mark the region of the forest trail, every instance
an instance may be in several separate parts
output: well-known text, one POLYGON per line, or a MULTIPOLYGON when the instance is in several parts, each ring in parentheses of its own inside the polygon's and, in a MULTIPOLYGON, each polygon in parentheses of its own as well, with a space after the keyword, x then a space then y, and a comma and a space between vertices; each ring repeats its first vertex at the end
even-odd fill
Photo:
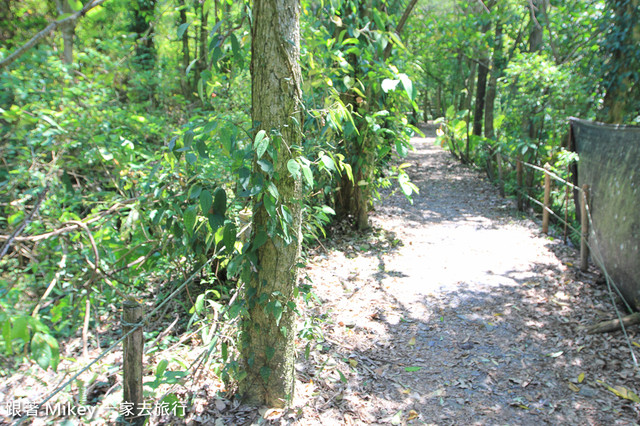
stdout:
POLYGON ((541 233, 537 224, 515 211, 479 173, 461 164, 435 144, 435 127, 426 127, 425 138, 413 138, 415 151, 410 153, 408 173, 420 190, 412 206, 399 192, 382 199, 372 216, 373 231, 363 236, 346 229, 333 230, 335 237, 310 257, 306 271, 322 304, 310 310, 322 319, 324 342, 298 363, 297 411, 272 421, 301 424, 632 424, 638 421, 637 407, 611 393, 599 381, 633 388, 634 372, 621 334, 588 336, 580 327, 614 316, 603 285, 592 284, 598 274, 578 272, 575 250, 541 233))

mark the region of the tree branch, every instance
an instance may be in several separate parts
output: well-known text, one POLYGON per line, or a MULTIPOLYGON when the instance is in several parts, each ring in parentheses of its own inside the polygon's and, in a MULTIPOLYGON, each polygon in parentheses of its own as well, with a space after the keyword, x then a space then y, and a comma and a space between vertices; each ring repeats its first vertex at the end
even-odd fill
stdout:
MULTIPOLYGON (((411 0, 404 12, 395 30, 396 33, 399 37, 412 11, 417 3, 417 0, 411 0)), ((392 48, 392 44, 390 42, 385 48, 383 55, 383 60, 386 61, 389 57, 391 53, 392 48)))
POLYGON ((22 222, 14 231, 10 236, 6 237, 6 241, 1 250, 0 251, 0 260, 6 254, 14 239, 20 238, 18 236, 31 221, 33 217, 38 210, 45 197, 45 196, 49 189, 48 184, 41 192, 38 196, 37 200, 33 209, 29 214, 22 222))
MULTIPOLYGON (((72 224, 56 230, 41 234, 32 236, 22 237, 10 235, 10 236, 0 235, 0 241, 4 240, 11 241, 9 240, 35 242, 39 241, 81 228, 81 225, 78 225, 75 221, 72 224)), ((120 208, 135 201, 135 199, 129 199, 117 203, 108 209, 99 213, 94 217, 90 219, 86 219, 82 221, 83 224, 88 225, 114 212, 120 208)))
POLYGON ((61 25, 74 22, 86 14, 90 10, 98 6, 107 1, 108 0, 95 0, 88 3, 79 11, 63 19, 51 23, 44 29, 31 38, 30 40, 0 62, 0 70, 7 67, 15 61, 27 51, 36 45, 43 38, 48 35, 61 25))

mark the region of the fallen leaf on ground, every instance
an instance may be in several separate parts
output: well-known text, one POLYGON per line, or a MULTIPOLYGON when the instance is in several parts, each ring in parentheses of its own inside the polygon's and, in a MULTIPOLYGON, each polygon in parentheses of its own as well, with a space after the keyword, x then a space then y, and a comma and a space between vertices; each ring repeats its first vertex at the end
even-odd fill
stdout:
POLYGON ((617 386, 613 387, 604 382, 600 380, 596 381, 601 384, 606 387, 606 388, 617 396, 621 398, 626 399, 640 404, 640 398, 637 394, 623 386, 617 386))

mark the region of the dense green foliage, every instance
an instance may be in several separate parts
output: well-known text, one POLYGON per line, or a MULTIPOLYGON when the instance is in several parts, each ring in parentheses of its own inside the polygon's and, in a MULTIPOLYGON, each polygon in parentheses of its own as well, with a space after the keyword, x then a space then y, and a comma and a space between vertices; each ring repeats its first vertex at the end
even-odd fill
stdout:
MULTIPOLYGON (((637 48, 636 35, 637 2, 598 2, 564 1, 550 5, 545 2, 487 2, 483 3, 453 2, 425 2, 414 15, 411 27, 410 47, 419 66, 417 83, 421 92, 424 117, 436 119, 441 123, 441 142, 463 161, 477 164, 508 193, 517 195, 520 209, 528 205, 526 195, 534 195, 542 180, 543 174, 528 168, 519 173, 516 166, 521 161, 540 166, 548 162, 561 177, 569 178, 568 168, 572 155, 567 152, 568 116, 635 123, 640 115, 637 105, 635 61, 637 48), (485 66, 488 70, 487 83, 480 83, 480 71, 485 66), (478 98, 480 84, 486 84, 486 95, 478 98), (475 120, 484 120, 484 126, 476 127, 475 120), (625 110, 616 114, 612 110, 625 110), (429 49, 420 48, 429 44, 429 49)), ((564 204, 564 191, 559 190, 554 202, 564 204)))

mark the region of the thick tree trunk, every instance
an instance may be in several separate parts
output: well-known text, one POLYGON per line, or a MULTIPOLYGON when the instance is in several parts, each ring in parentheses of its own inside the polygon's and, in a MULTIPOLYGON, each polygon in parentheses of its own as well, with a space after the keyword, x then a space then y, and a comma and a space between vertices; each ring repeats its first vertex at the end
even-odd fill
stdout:
MULTIPOLYGON (((273 182, 279 192, 279 201, 290 210, 291 220, 287 226, 289 239, 273 235, 273 228, 268 225, 278 218, 271 218, 259 200, 254 205, 253 228, 253 242, 257 235, 265 232, 271 237, 256 250, 257 264, 245 294, 249 318, 243 322, 242 353, 247 376, 240 384, 240 392, 247 402, 275 407, 284 407, 293 397, 295 377, 294 373, 295 351, 295 314, 288 305, 294 298, 294 290, 297 284, 297 264, 300 253, 301 204, 301 181, 292 177, 287 168, 287 163, 297 151, 289 149, 299 144, 301 135, 298 123, 302 123, 301 90, 299 15, 299 3, 295 0, 254 0, 253 13, 251 69, 252 85, 252 118, 256 131, 263 130, 273 136, 269 143, 277 149, 277 159, 274 163, 275 177, 273 182), (281 319, 277 320, 277 311, 282 312, 281 319)), ((254 172, 260 169, 254 163, 254 172)))
POLYGON ((637 73, 640 51, 640 8, 638 0, 627 1, 623 0, 610 0, 607 6, 613 9, 612 21, 613 33, 608 38, 616 37, 615 41, 611 40, 605 40, 605 48, 611 55, 607 72, 603 81, 605 92, 603 103, 603 108, 599 114, 599 120, 610 123, 620 124, 640 114, 640 99, 639 78, 637 73))

